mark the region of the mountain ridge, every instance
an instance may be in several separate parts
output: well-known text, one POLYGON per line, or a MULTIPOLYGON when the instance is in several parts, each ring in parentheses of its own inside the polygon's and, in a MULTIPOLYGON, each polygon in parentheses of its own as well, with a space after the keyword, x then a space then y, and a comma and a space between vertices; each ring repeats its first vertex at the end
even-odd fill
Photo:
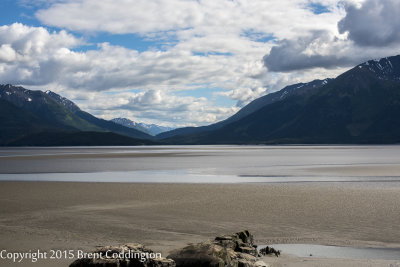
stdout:
MULTIPOLYGON (((396 143, 400 142, 400 55, 363 62, 333 79, 315 80, 311 82, 290 85, 278 91, 256 99, 228 119, 203 127, 186 127, 159 134, 156 138, 167 144, 339 144, 396 143)), ((29 90, 19 86, 0 85, 0 144, 17 144, 19 139, 27 143, 40 143, 39 136, 50 138, 63 136, 80 145, 84 141, 90 145, 90 135, 101 143, 99 139, 111 137, 106 133, 113 132, 119 136, 113 136, 121 141, 120 135, 138 139, 131 143, 144 144, 143 139, 154 140, 154 137, 136 129, 126 127, 117 123, 97 118, 82 110, 74 103, 68 99, 50 91, 45 92, 29 90)))
POLYGON ((276 102, 266 105, 260 109, 238 120, 212 131, 168 138, 162 140, 169 143, 192 144, 259 144, 306 143, 325 144, 330 143, 334 144, 343 143, 395 143, 400 142, 400 55, 376 60, 371 60, 358 65, 324 85, 319 89, 288 97, 283 101, 276 102))
POLYGON ((218 129, 235 121, 239 120, 244 117, 256 111, 266 105, 279 101, 296 94, 301 94, 309 90, 316 90, 328 83, 333 79, 327 78, 323 80, 314 80, 310 82, 306 83, 299 83, 287 86, 280 90, 266 95, 256 99, 251 102, 241 109, 236 113, 228 118, 222 121, 205 126, 195 127, 188 127, 180 128, 170 131, 162 133, 156 136, 159 139, 164 139, 180 135, 186 135, 206 132, 211 131, 218 129))
POLYGON ((118 124, 97 118, 82 110, 70 100, 55 93, 50 91, 31 90, 18 86, 8 85, 0 85, 0 110, 3 110, 3 115, 7 112, 8 116, 1 116, 1 127, 2 133, 0 136, 0 144, 4 144, 15 141, 16 139, 42 132, 72 132, 76 131, 89 132, 113 132, 117 134, 139 139, 146 139, 151 140, 153 137, 135 129, 128 128, 118 124), (8 111, 13 110, 13 112, 8 111))

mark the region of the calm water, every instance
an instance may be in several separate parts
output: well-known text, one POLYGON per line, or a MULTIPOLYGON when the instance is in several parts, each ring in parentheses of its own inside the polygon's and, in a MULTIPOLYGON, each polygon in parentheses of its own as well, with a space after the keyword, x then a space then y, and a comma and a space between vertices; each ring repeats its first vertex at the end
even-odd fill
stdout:
POLYGON ((75 148, 71 147, 49 148, 0 148, 0 180, 70 181, 117 182, 225 183, 285 182, 290 183, 318 182, 387 183, 394 185, 400 185, 400 146, 153 146, 151 147, 83 147, 75 148))
MULTIPOLYGON (((396 260, 400 260, 400 248, 364 248, 352 247, 330 246, 319 245, 303 244, 273 244, 272 247, 281 251, 286 254, 291 254, 300 257, 330 258, 353 259, 377 259, 396 260)), ((259 250, 260 249, 266 246, 259 246, 259 250)))

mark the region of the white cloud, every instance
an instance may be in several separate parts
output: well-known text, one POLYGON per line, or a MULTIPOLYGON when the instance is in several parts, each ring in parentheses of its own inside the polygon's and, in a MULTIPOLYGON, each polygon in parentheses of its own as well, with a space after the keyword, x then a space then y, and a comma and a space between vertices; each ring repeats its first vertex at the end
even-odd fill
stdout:
POLYGON ((112 33, 142 33, 163 31, 180 29, 192 26, 196 19, 196 9, 200 8, 196 1, 164 0, 149 1, 147 0, 137 0, 133 1, 127 0, 104 0, 100 1, 96 0, 84 0, 80 1, 66 1, 52 5, 49 9, 40 10, 36 15, 44 24, 66 28, 70 30, 89 31, 104 31, 112 33))
POLYGON ((253 100, 266 94, 267 93, 265 89, 266 88, 260 87, 252 89, 248 88, 235 89, 224 92, 219 92, 215 94, 219 95, 226 96, 231 98, 237 101, 237 102, 236 106, 241 108, 242 107, 247 104, 253 100))
POLYGON ((195 34, 201 36, 207 35, 211 32, 218 34, 237 34, 249 30, 262 33, 272 33, 278 38, 288 38, 310 29, 336 29, 335 25, 341 16, 337 9, 337 1, 329 0, 321 2, 334 12, 315 16, 306 6, 311 2, 306 0, 272 0, 268 1, 258 0, 223 0, 219 1, 209 0, 137 0, 133 1, 127 0, 76 0, 74 1, 66 1, 54 4, 37 12, 36 17, 47 25, 55 26, 75 31, 94 32, 100 31, 114 33, 137 33, 145 35, 150 33, 175 31, 182 39, 186 33, 191 37, 195 34))
POLYGON ((136 93, 129 92, 112 94, 106 93, 98 93, 92 92, 86 93, 84 97, 74 94, 69 97, 74 98, 85 98, 77 102, 83 109, 88 110, 93 114, 106 119, 118 117, 127 117, 137 121, 148 123, 155 123, 166 126, 171 125, 180 126, 209 124, 225 118, 238 110, 236 107, 217 107, 207 99, 203 97, 178 96, 173 93, 169 93, 162 90, 152 90, 136 93))
POLYGON ((0 78, 3 82, 7 82, 19 84, 40 85, 44 85, 57 79, 59 72, 59 64, 55 64, 59 55, 71 51, 65 47, 71 48, 80 45, 82 41, 63 31, 56 33, 49 33, 44 27, 30 27, 17 23, 7 26, 0 26, 0 64, 2 67, 0 74, 0 78))
POLYGON ((44 27, 30 27, 19 23, 15 23, 11 25, 0 26, 0 42, 3 44, 8 44, 16 51, 19 60, 29 60, 30 56, 45 55, 47 54, 44 52, 52 52, 62 47, 67 47, 71 48, 82 44, 82 41, 64 31, 61 31, 57 33, 49 33, 44 27))
POLYGON ((352 53, 352 46, 347 40, 338 37, 327 31, 314 31, 305 36, 292 40, 284 39, 271 49, 269 54, 264 57, 264 65, 271 71, 277 71, 290 72, 295 70, 310 69, 318 67, 327 68, 327 69, 353 65, 353 64, 358 62, 363 57, 352 53))
MULTIPOLYGON (((31 27, 19 24, 0 27, 0 81, 25 85, 33 88, 54 90, 78 102, 84 109, 106 118, 125 114, 140 121, 176 124, 203 124, 226 118, 246 103, 268 92, 272 92, 292 83, 309 81, 317 78, 334 77, 350 65, 372 57, 389 55, 396 52, 397 46, 380 50, 376 47, 360 48, 351 37, 355 28, 338 30, 338 22, 343 18, 348 19, 350 15, 349 8, 341 8, 338 0, 220 0, 58 0, 39 0, 34 2, 18 0, 26 5, 40 7, 35 16, 44 24, 66 30, 51 32, 42 27, 31 27), (141 52, 131 49, 106 43, 98 44, 97 48, 79 51, 82 40, 73 36, 71 32, 90 38, 94 34, 136 34, 149 40, 155 39, 166 46, 141 52), (206 98, 180 95, 179 91, 213 88, 217 95, 237 100, 237 107, 227 108, 206 98), (328 13, 314 14, 309 4, 323 5, 328 13)), ((365 1, 354 0, 355 5, 362 11, 362 7, 365 1)))
POLYGON ((77 101, 83 109, 103 117, 109 118, 113 114, 126 110, 132 116, 143 121, 160 120, 165 124, 183 125, 188 124, 203 124, 222 119, 232 114, 237 109, 216 107, 204 97, 186 97, 175 95, 173 91, 180 90, 195 89, 205 83, 209 86, 217 86, 222 87, 228 84, 235 85, 231 80, 232 76, 242 76, 242 71, 238 72, 230 67, 237 65, 236 58, 228 56, 197 56, 188 51, 180 49, 173 49, 169 51, 148 51, 141 53, 137 51, 110 45, 106 43, 100 45, 98 49, 85 52, 76 52, 72 49, 82 41, 63 31, 50 33, 43 27, 30 27, 20 24, 14 24, 0 27, 0 78, 3 83, 21 84, 31 88, 53 90, 77 101), (112 93, 116 91, 128 91, 133 89, 139 90, 139 93, 112 93))
POLYGON ((10 44, 2 44, 0 48, 0 62, 10 62, 15 60, 16 58, 17 53, 16 52, 11 46, 10 44))
MULTIPOLYGON (((37 12, 36 16, 45 24, 82 32, 132 33, 141 35, 147 38, 174 39, 177 43, 164 51, 149 51, 136 55, 134 63, 123 61, 120 65, 120 69, 131 70, 111 76, 119 78, 115 80, 102 73, 112 73, 101 68, 89 80, 75 79, 81 84, 69 84, 73 87, 81 87, 89 83, 99 90, 106 90, 111 87, 127 87, 132 86, 136 88, 176 90, 187 89, 189 84, 206 83, 211 87, 225 89, 219 94, 238 101, 237 105, 241 106, 268 91, 276 90, 277 83, 271 81, 263 64, 262 58, 271 48, 276 40, 300 38, 305 32, 323 30, 337 34, 337 22, 344 16, 336 0, 319 1, 332 12, 317 15, 311 12, 308 0, 273 0, 269 1, 257 0, 224 0, 220 1, 208 0, 140 0, 136 1, 120 0, 77 0, 58 3, 37 12)), ((307 74, 301 74, 295 78, 308 79, 307 74)))
POLYGON ((285 72, 317 68, 333 68, 353 66, 364 61, 374 58, 379 58, 398 54, 400 50, 400 34, 398 30, 400 26, 400 19, 396 14, 400 12, 400 3, 396 0, 368 0, 364 1, 346 1, 344 5, 345 15, 337 24, 339 32, 324 30, 304 32, 302 36, 294 38, 280 40, 270 51, 264 58, 264 64, 270 71, 285 72))

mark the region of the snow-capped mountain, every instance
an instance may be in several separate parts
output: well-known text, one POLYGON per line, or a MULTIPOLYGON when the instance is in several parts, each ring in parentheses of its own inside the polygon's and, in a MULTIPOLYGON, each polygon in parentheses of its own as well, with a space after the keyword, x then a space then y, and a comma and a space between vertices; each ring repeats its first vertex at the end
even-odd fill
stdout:
MULTIPOLYGON (((20 138, 28 138, 32 135, 41 133, 50 138, 48 134, 52 135, 55 139, 60 138, 60 140, 54 143, 63 144, 61 138, 53 133, 61 134, 73 132, 101 132, 99 133, 112 132, 118 135, 88 134, 93 137, 100 138, 99 140, 91 140, 78 133, 80 140, 87 140, 86 144, 94 143, 101 144, 118 144, 118 142, 108 141, 103 140, 112 137, 116 140, 127 140, 119 137, 122 135, 139 139, 152 139, 151 135, 146 134, 142 131, 122 126, 122 125, 97 118, 82 110, 70 100, 50 91, 31 90, 18 86, 14 86, 9 84, 3 85, 0 84, 0 144, 6 144, 11 143, 20 138)), ((40 138, 32 137, 26 144, 38 144, 45 145, 40 138)), ((52 144, 50 139, 48 144, 52 144)), ((125 143, 131 143, 130 141, 125 143)))
POLYGON ((175 136, 165 132, 157 137, 169 135, 165 137, 168 143, 193 144, 269 144, 286 143, 303 144, 307 143, 318 144, 371 143, 400 143, 400 55, 391 57, 368 61, 358 65, 333 79, 318 80, 308 83, 291 85, 277 92, 262 97, 253 101, 229 119, 229 123, 217 128, 213 125, 190 129, 192 132, 184 132, 182 128, 174 130, 175 136), (231 120, 239 116, 239 120, 231 120))
POLYGON ((388 57, 379 59, 371 60, 368 61, 361 64, 356 67, 357 68, 361 70, 365 70, 371 72, 373 72, 379 79, 384 80, 400 80, 400 56, 397 56, 393 57, 388 57))
POLYGON ((19 107, 24 107, 30 109, 38 109, 43 107, 43 106, 51 104, 53 100, 60 104, 69 110, 73 112, 80 111, 80 108, 74 103, 70 100, 55 93, 51 91, 44 92, 37 90, 30 90, 19 86, 15 86, 8 84, 6 85, 0 85, 0 97, 4 100, 8 101, 19 107))
POLYGON ((327 78, 323 80, 316 80, 306 83, 299 83, 287 86, 279 91, 263 96, 254 100, 240 110, 235 114, 225 120, 207 126, 197 127, 190 127, 178 128, 174 130, 162 133, 157 137, 161 139, 167 138, 180 135, 196 134, 210 131, 218 129, 243 118, 248 115, 260 109, 265 106, 276 102, 281 101, 291 96, 304 94, 311 91, 316 90, 326 85, 334 79, 327 78))
POLYGON ((51 91, 48 90, 44 92, 54 99, 54 100, 68 109, 73 112, 80 110, 80 109, 75 103, 70 100, 55 93, 51 91))
POLYGON ((174 129, 176 128, 162 126, 154 124, 151 124, 139 123, 140 126, 147 129, 151 134, 155 136, 156 135, 163 132, 169 131, 174 129))
POLYGON ((154 136, 160 133, 168 131, 175 129, 174 128, 156 125, 157 124, 152 124, 138 123, 126 118, 115 118, 110 121, 117 123, 126 127, 133 128, 141 131, 154 136))

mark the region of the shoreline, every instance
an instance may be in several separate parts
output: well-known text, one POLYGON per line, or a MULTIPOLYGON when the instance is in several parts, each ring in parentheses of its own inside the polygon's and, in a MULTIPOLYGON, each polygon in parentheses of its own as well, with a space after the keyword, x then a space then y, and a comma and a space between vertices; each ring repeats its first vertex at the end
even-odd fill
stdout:
MULTIPOLYGON (((172 250, 183 247, 187 244, 201 242, 220 234, 228 234, 248 228, 254 233, 257 244, 285 243, 305 243, 312 244, 369 247, 400 247, 400 224, 400 187, 393 188, 380 185, 364 186, 335 183, 334 184, 171 184, 57 182, 0 182, 0 247, 8 250, 51 249, 83 249, 89 251, 99 245, 113 245, 132 242, 139 242, 166 255, 172 250)), ((301 259, 288 255, 276 259, 270 258, 274 265, 301 259)), ((336 259, 320 259, 324 261, 344 262, 336 259)))

